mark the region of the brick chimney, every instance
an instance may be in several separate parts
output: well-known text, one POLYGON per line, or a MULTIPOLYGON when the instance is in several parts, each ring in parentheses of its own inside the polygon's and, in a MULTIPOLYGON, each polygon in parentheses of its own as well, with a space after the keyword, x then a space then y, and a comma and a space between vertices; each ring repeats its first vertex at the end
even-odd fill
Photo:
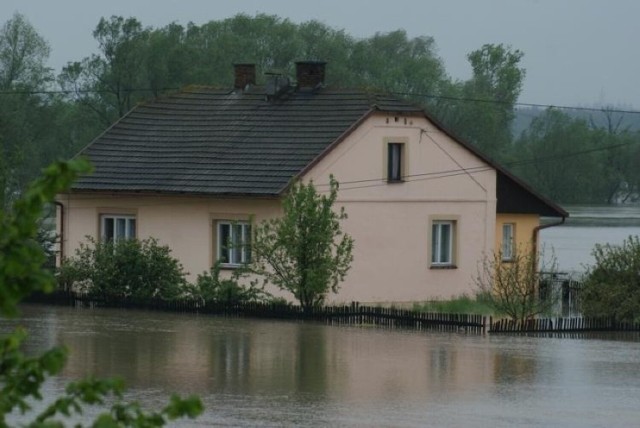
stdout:
POLYGON ((244 63, 242 64, 233 64, 234 68, 234 88, 237 89, 243 90, 249 85, 255 85, 256 81, 256 77, 255 64, 244 63))
POLYGON ((296 74, 297 84, 299 89, 312 89, 324 84, 325 76, 325 70, 326 62, 320 61, 300 61, 295 63, 296 65, 296 74))

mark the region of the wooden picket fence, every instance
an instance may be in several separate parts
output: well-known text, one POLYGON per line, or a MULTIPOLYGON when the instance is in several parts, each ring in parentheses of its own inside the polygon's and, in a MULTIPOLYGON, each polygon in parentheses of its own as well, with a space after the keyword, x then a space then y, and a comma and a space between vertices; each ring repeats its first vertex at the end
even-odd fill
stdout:
POLYGON ((122 299, 105 296, 94 296, 61 291, 48 294, 34 294, 26 301, 30 303, 39 303, 91 307, 139 309, 197 313, 238 317, 248 317, 291 320, 310 320, 333 325, 366 326, 420 330, 482 334, 486 332, 486 317, 481 315, 459 314, 426 313, 400 309, 364 306, 355 303, 343 306, 327 306, 315 309, 310 312, 304 312, 300 306, 274 303, 254 303, 228 304, 191 299, 166 300, 158 299, 136 299, 130 298, 122 299))
POLYGON ((633 323, 616 321, 614 318, 596 318, 572 317, 570 318, 555 318, 533 319, 522 322, 518 322, 506 319, 496 320, 490 319, 489 332, 494 333, 559 333, 613 331, 619 332, 632 331, 640 331, 640 322, 633 323))
POLYGON ((180 299, 176 300, 117 298, 106 296, 95 296, 62 291, 58 291, 50 294, 33 294, 26 302, 35 303, 56 304, 70 306, 136 309, 197 313, 235 317, 245 317, 287 320, 309 320, 333 325, 364 326, 478 334, 491 333, 561 333, 616 332, 640 332, 640 322, 632 323, 616 321, 612 318, 586 318, 582 317, 533 319, 521 322, 504 319, 495 320, 481 315, 464 314, 425 313, 401 309, 365 306, 355 303, 343 306, 327 306, 305 313, 300 306, 278 303, 255 303, 229 304, 190 299, 180 299))

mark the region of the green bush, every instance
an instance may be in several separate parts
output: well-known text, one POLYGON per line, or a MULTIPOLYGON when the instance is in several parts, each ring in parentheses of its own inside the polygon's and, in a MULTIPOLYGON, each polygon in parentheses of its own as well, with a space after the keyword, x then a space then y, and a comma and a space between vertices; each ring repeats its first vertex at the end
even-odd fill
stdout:
POLYGON ((155 239, 111 241, 96 241, 89 237, 89 244, 82 244, 76 252, 75 257, 65 260, 58 273, 58 284, 62 289, 79 289, 94 294, 125 298, 159 298, 167 300, 173 299, 184 293, 186 284, 185 273, 181 264, 170 255, 171 250, 166 246, 160 246, 155 239))
POLYGON ((640 316, 640 241, 638 236, 627 238, 621 246, 603 245, 597 245, 592 253, 595 258, 595 264, 588 269, 586 279, 580 295, 580 307, 583 315, 597 317, 612 317, 619 321, 636 321, 640 316))
POLYGON ((483 295, 479 293, 474 296, 463 294, 450 300, 440 300, 417 303, 413 304, 413 310, 417 312, 436 313, 470 314, 491 315, 496 315, 487 298, 483 295))
POLYGON ((220 279, 220 263, 218 260, 209 272, 204 272, 197 277, 196 284, 188 287, 189 292, 193 297, 201 299, 207 302, 213 302, 231 304, 266 301, 270 296, 263 288, 257 286, 257 282, 253 281, 247 286, 240 285, 238 281, 246 272, 241 268, 234 271, 230 278, 224 279, 220 279))

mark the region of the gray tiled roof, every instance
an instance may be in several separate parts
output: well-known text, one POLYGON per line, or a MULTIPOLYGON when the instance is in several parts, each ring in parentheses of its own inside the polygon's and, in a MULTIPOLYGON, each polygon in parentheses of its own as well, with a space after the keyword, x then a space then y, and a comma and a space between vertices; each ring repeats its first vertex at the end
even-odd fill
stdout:
POLYGON ((194 88, 136 107, 80 153, 90 159, 95 168, 94 173, 80 178, 73 186, 73 190, 168 192, 233 195, 276 195, 288 184, 290 179, 311 162, 355 123, 373 110, 413 113, 422 112, 420 108, 391 97, 359 91, 320 89, 316 91, 289 91, 274 101, 266 101, 263 88, 256 87, 248 92, 194 88))

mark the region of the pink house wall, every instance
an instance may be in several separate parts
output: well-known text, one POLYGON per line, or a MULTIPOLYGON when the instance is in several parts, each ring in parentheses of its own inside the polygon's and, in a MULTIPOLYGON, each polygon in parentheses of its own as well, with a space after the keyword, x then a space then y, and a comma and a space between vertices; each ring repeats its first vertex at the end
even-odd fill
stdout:
MULTIPOLYGON (((496 207, 495 170, 440 131, 423 117, 401 117, 379 113, 369 117, 341 143, 304 175, 303 180, 313 180, 319 190, 328 190, 329 175, 333 174, 340 183, 338 206, 345 206, 349 217, 344 223, 344 230, 355 239, 354 263, 338 295, 330 296, 330 301, 344 303, 353 301, 383 303, 400 303, 450 297, 473 290, 472 279, 477 271, 477 262, 482 255, 492 251, 495 241, 496 207), (431 221, 435 219, 451 219, 456 221, 455 269, 433 269, 430 263, 430 241, 431 221), (389 184, 386 180, 386 151, 388 142, 400 142, 405 144, 405 182, 389 184)), ((138 238, 154 237, 172 249, 172 254, 181 261, 191 280, 211 266, 215 257, 214 221, 218 219, 241 220, 254 216, 256 222, 279 215, 282 209, 278 199, 218 199, 213 197, 104 194, 86 194, 60 195, 58 200, 64 204, 65 255, 70 256, 87 235, 98 238, 100 214, 136 214, 138 238)))
POLYGON ((238 199, 219 199, 208 197, 177 196, 127 195, 73 194, 75 195, 60 195, 57 199, 65 205, 65 238, 64 247, 66 256, 72 256, 81 242, 86 241, 86 235, 97 239, 99 235, 99 219, 101 214, 135 214, 137 223, 137 236, 141 239, 152 237, 158 239, 159 243, 171 247, 173 257, 178 258, 189 274, 188 279, 193 282, 198 275, 210 268, 214 261, 214 224, 216 220, 249 220, 252 215, 256 222, 279 215, 281 209, 279 201, 275 199, 242 200, 238 199))
POLYGON ((450 297, 474 291, 473 278, 477 274, 478 262, 485 254, 492 252, 495 241, 496 203, 496 171, 422 117, 401 117, 379 113, 371 117, 305 175, 304 180, 312 180, 321 189, 326 189, 330 173, 340 182, 338 205, 344 206, 349 217, 343 229, 355 239, 354 264, 338 295, 331 297, 334 302, 350 301, 400 303, 450 297), (435 269, 430 264, 431 220, 451 219, 456 221, 455 269, 435 269), (386 151, 388 142, 401 142, 405 144, 405 181, 401 183, 386 183, 386 151))

